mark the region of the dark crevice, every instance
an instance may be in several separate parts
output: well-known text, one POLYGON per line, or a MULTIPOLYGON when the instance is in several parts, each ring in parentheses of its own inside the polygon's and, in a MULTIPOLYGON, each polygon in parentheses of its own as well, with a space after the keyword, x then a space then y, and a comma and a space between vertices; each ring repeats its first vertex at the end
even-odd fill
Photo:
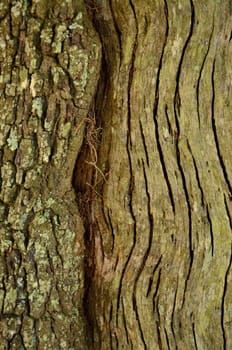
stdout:
POLYGON ((197 182, 201 195, 201 204, 203 208, 204 206, 204 194, 202 186, 201 186, 199 174, 195 158, 194 158, 188 139, 187 141, 187 145, 189 150, 192 157, 193 162, 195 171, 196 178, 197 182))
POLYGON ((192 329, 194 341, 195 349, 198 350, 198 348, 196 336, 195 327, 195 323, 192 323, 192 329))
POLYGON ((229 41, 231 41, 232 39, 232 32, 231 30, 229 41))
POLYGON ((116 323, 118 327, 118 321, 121 293, 123 284, 123 280, 130 260, 134 250, 136 243, 137 229, 136 220, 133 208, 132 199, 133 192, 134 186, 134 181, 132 161, 130 150, 132 148, 131 137, 131 89, 133 77, 134 68, 135 60, 135 55, 137 47, 138 33, 138 25, 135 10, 132 2, 130 1, 131 8, 132 8, 136 25, 136 34, 132 54, 128 82, 128 92, 127 96, 128 112, 127 118, 128 116, 127 128, 128 126, 127 135, 127 140, 126 144, 128 159, 130 175, 129 188, 128 187, 129 207, 130 213, 133 220, 133 243, 126 261, 121 274, 118 291, 117 302, 117 306, 116 323))
POLYGON ((229 209, 227 202, 226 196, 224 193, 224 202, 226 210, 227 215, 229 222, 230 227, 231 229, 231 233, 232 231, 232 220, 229 209))
POLYGON ((171 350, 169 342, 169 340, 166 328, 164 328, 164 332, 167 345, 167 349, 170 350, 171 350))
POLYGON ((162 259, 162 255, 161 255, 158 261, 155 265, 153 269, 152 274, 149 280, 149 283, 146 295, 146 297, 149 297, 151 291, 154 278, 154 276, 160 264, 162 259))
POLYGON ((136 317, 136 318, 138 325, 139 330, 141 339, 145 350, 149 349, 148 348, 146 343, 145 340, 142 328, 141 322, 139 316, 138 308, 137 307, 136 296, 134 293, 132 298, 133 302, 133 309, 135 313, 136 317))
POLYGON ((213 131, 214 137, 217 153, 222 170, 224 177, 226 183, 229 191, 229 194, 232 195, 232 188, 230 183, 228 174, 223 159, 220 149, 219 141, 218 138, 217 133, 217 129, 215 117, 215 85, 214 80, 215 68, 216 60, 214 57, 212 72, 211 78, 212 90, 211 110, 212 129, 213 131))
POLYGON ((144 176, 146 193, 147 199, 147 208, 149 223, 149 239, 148 246, 143 257, 141 265, 135 278, 134 289, 133 293, 135 294, 136 293, 136 289, 137 283, 142 272, 144 268, 152 246, 153 237, 154 225, 154 221, 153 216, 151 210, 150 196, 148 188, 148 184, 145 170, 144 163, 142 160, 143 168, 143 172, 144 176))
POLYGON ((110 312, 109 322, 110 334, 110 350, 113 350, 113 336, 111 328, 111 324, 113 319, 113 306, 111 301, 110 312))
POLYGON ((97 199, 101 198, 102 185, 101 183, 96 190, 97 162, 97 157, 101 141, 101 135, 98 131, 102 129, 102 122, 100 114, 102 101, 101 96, 106 86, 106 71, 103 66, 105 62, 103 57, 100 75, 100 79, 96 90, 97 92, 90 105, 88 113, 85 118, 86 118, 83 140, 82 144, 78 153, 73 175, 72 184, 76 194, 76 198, 79 212, 83 222, 85 232, 84 233, 85 254, 84 269, 84 284, 83 311, 85 316, 86 322, 88 345, 91 349, 95 347, 94 340, 94 334, 97 334, 99 338, 99 344, 101 344, 101 336, 96 319, 95 300, 95 287, 94 283, 95 265, 95 253, 94 232, 100 235, 101 245, 103 245, 99 224, 92 212, 93 204, 97 199))
POLYGON ((197 81, 196 90, 197 109, 198 120, 199 128, 201 124, 200 109, 199 95, 200 83, 202 74, 206 60, 207 57, 210 49, 211 41, 213 35, 214 29, 214 24, 213 22, 212 28, 209 39, 208 45, 205 56, 204 56, 202 64, 199 72, 199 76, 197 81))
POLYGON ((210 217, 208 205, 207 204, 206 209, 207 219, 209 223, 210 234, 211 242, 211 254, 213 257, 214 253, 214 240, 213 229, 211 217, 210 217))
POLYGON ((111 219, 110 211, 108 208, 107 213, 107 219, 109 219, 104 221, 108 222, 108 226, 110 230, 112 237, 112 245, 111 252, 113 253, 115 241, 115 236, 113 227, 111 219))
POLYGON ((189 267, 187 276, 185 280, 185 285, 184 289, 182 307, 183 307, 185 300, 185 295, 187 288, 187 284, 190 277, 194 256, 192 245, 192 215, 191 208, 186 181, 184 171, 181 164, 181 159, 179 147, 180 128, 179 121, 181 102, 179 91, 180 76, 183 62, 187 47, 191 39, 193 33, 193 29, 195 20, 195 12, 193 2, 194 1, 190 0, 191 10, 191 20, 189 33, 183 48, 182 53, 179 64, 176 77, 176 86, 174 98, 174 113, 176 125, 177 133, 175 143, 176 147, 176 151, 177 163, 181 176, 187 208, 188 214, 188 218, 189 226, 188 230, 189 236, 189 267))
POLYGON ((160 285, 161 277, 161 273, 162 269, 160 268, 159 270, 157 282, 155 291, 152 298, 153 306, 153 312, 157 311, 156 309, 158 301, 158 299, 156 303, 156 299, 158 292, 158 290, 160 285))
POLYGON ((124 302, 122 298, 122 316, 124 328, 126 335, 127 344, 129 344, 129 337, 127 328, 126 315, 125 313, 124 302))
POLYGON ((169 136, 170 135, 171 135, 173 139, 174 134, 173 133, 172 127, 170 122, 168 112, 168 107, 166 103, 165 106, 165 114, 168 127, 169 136))
POLYGON ((179 92, 179 90, 180 77, 182 66, 186 52, 187 47, 191 39, 193 33, 193 29, 195 21, 195 12, 193 2, 194 1, 190 0, 191 12, 191 18, 189 34, 188 35, 182 50, 182 53, 180 59, 179 65, 177 70, 176 79, 176 86, 174 99, 175 115, 177 121, 177 125, 178 137, 180 133, 179 123, 177 119, 177 112, 179 117, 180 113, 181 101, 180 97, 179 92))
POLYGON ((223 340, 223 350, 227 350, 227 341, 226 334, 224 326, 224 322, 225 304, 225 300, 227 291, 228 277, 230 272, 232 261, 232 246, 231 244, 230 258, 228 266, 226 271, 224 283, 223 293, 222 297, 221 310, 221 325, 223 340))
POLYGON ((142 330, 141 322, 140 321, 138 311, 136 300, 136 298, 137 284, 140 277, 144 268, 148 257, 152 246, 153 236, 154 224, 153 220, 153 216, 151 212, 151 209, 150 196, 148 188, 148 184, 143 160, 142 160, 145 185, 146 192, 147 198, 147 209, 149 221, 149 239, 148 246, 143 257, 141 264, 135 277, 134 285, 133 290, 133 301, 134 309, 139 326, 141 337, 143 341, 145 349, 147 349, 142 330))
POLYGON ((175 214, 175 204, 174 197, 171 186, 170 181, 168 175, 167 169, 165 163, 164 157, 161 145, 159 140, 158 123, 156 118, 154 118, 156 127, 155 126, 155 130, 157 145, 158 151, 161 165, 165 181, 167 186, 169 197, 170 200, 173 213, 175 214))
POLYGON ((144 134, 143 127, 140 119, 139 121, 140 131, 142 139, 144 149, 145 153, 146 161, 147 166, 149 167, 149 157, 148 150, 146 144, 146 139, 144 134))
POLYGON ((157 145, 160 161, 164 177, 166 183, 169 196, 173 212, 175 215, 175 204, 174 197, 172 191, 171 185, 169 179, 167 170, 161 145, 159 137, 159 127, 157 115, 159 100, 159 91, 160 75, 162 67, 163 61, 163 57, 167 41, 169 31, 168 14, 168 8, 167 3, 168 2, 164 1, 164 9, 166 21, 166 29, 164 41, 160 58, 160 60, 157 73, 156 88, 155 95, 155 100, 153 108, 153 116, 155 127, 155 138, 157 145))
POLYGON ((122 46, 122 34, 117 23, 113 9, 112 4, 112 0, 109 0, 109 5, 113 21, 114 27, 115 27, 115 31, 117 35, 119 47, 120 53, 119 52, 120 57, 120 61, 119 66, 121 66, 122 58, 122 51, 123 53, 122 46))
POLYGON ((171 328, 173 336, 173 337, 175 344, 175 348, 178 349, 177 345, 175 332, 174 327, 174 318, 175 314, 176 300, 178 287, 178 283, 177 282, 177 286, 175 290, 174 300, 172 312, 171 317, 171 328))

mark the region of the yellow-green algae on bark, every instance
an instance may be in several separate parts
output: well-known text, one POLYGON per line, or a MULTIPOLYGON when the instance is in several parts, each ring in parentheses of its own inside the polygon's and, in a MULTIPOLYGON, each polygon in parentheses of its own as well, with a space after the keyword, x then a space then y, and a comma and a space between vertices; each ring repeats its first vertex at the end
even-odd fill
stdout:
POLYGON ((0 209, 0 303, 1 310, 0 325, 0 349, 74 349, 88 349, 88 335, 85 318, 83 314, 84 272, 84 231, 78 210, 72 185, 73 170, 83 136, 84 124, 83 120, 87 114, 98 79, 101 59, 101 48, 98 37, 92 27, 82 1, 33 1, 19 0, 17 1, 1 1, 0 10, 0 152, 1 178, 0 209))

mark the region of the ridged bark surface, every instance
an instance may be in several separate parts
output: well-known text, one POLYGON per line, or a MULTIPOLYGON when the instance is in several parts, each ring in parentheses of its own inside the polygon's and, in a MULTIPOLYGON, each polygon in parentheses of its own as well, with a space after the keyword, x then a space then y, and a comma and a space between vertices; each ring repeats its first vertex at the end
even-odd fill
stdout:
POLYGON ((231 58, 232 49, 231 30, 231 9, 229 1, 135 1, 99 1, 94 18, 95 29, 99 32, 103 49, 103 60, 100 84, 96 101, 96 115, 102 129, 101 143, 98 147, 98 166, 105 178, 96 170, 97 179, 93 184, 97 193, 91 208, 89 234, 94 257, 89 298, 95 311, 92 321, 94 326, 94 349, 189 349, 232 349, 232 314, 231 245, 232 241, 231 200, 231 135, 232 131, 231 58))
POLYGON ((232 163, 231 159, 232 109, 232 10, 230 1, 164 0, 26 1, 2 1, 0 8, 0 38, 1 94, 0 104, 1 188, 0 341, 0 349, 90 349, 178 350, 232 349, 232 194, 231 185, 232 163))

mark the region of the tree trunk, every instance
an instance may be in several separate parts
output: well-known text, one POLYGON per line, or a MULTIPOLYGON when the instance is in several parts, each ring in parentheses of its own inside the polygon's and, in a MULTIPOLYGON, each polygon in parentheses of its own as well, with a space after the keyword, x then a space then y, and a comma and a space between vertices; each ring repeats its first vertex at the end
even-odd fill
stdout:
POLYGON ((0 8, 1 28, 1 139, 1 287, 0 291, 1 311, 0 338, 3 349, 172 349, 232 349, 232 234, 231 145, 232 71, 231 67, 232 41, 232 10, 230 1, 115 0, 91 1, 20 1, 10 3, 5 0, 0 8))
POLYGON ((72 183, 73 172, 78 152, 82 142, 86 116, 95 91, 100 69, 101 55, 101 46, 97 35, 89 21, 83 1, 32 1, 20 0, 15 2, 3 1, 0 6, 1 30, 0 48, 1 66, 1 99, 0 103, 1 119, 1 260, 0 269, 1 279, 0 300, 1 310, 0 349, 88 349, 86 330, 86 323, 83 311, 84 279, 84 228, 79 214, 72 183))

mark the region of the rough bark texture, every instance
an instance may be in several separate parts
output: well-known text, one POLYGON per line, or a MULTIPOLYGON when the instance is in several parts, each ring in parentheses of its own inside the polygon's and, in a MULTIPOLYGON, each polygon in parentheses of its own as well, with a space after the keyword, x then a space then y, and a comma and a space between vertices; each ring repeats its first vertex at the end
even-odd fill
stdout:
POLYGON ((1 115, 0 136, 1 158, 1 243, 0 282, 0 306, 1 310, 0 331, 0 349, 87 349, 86 323, 83 311, 84 269, 84 229, 79 215, 72 183, 73 170, 78 152, 82 142, 85 119, 98 81, 101 57, 101 48, 98 37, 88 18, 86 10, 82 1, 33 1, 19 0, 0 2, 0 42, 1 86, 0 107, 1 115))
POLYGON ((232 349, 232 203, 231 177, 232 91, 232 10, 230 1, 156 0, 137 0, 67 1, 21 1, 5 1, 0 5, 1 111, 0 139, 1 153, 1 277, 0 296, 1 308, 0 349, 144 349, 175 350, 232 349))
POLYGON ((231 55, 232 51, 231 30, 231 10, 229 1, 137 1, 112 1, 100 1, 94 17, 95 28, 99 32, 103 48, 103 63, 99 93, 96 103, 97 120, 101 122, 102 136, 98 154, 98 167, 106 177, 96 186, 102 175, 96 170, 98 178, 93 185, 98 194, 92 204, 91 213, 88 217, 90 239, 94 253, 94 270, 89 296, 93 308, 94 349, 232 349, 232 313, 231 246, 232 239, 231 224, 231 134, 232 130, 231 113, 231 55))

